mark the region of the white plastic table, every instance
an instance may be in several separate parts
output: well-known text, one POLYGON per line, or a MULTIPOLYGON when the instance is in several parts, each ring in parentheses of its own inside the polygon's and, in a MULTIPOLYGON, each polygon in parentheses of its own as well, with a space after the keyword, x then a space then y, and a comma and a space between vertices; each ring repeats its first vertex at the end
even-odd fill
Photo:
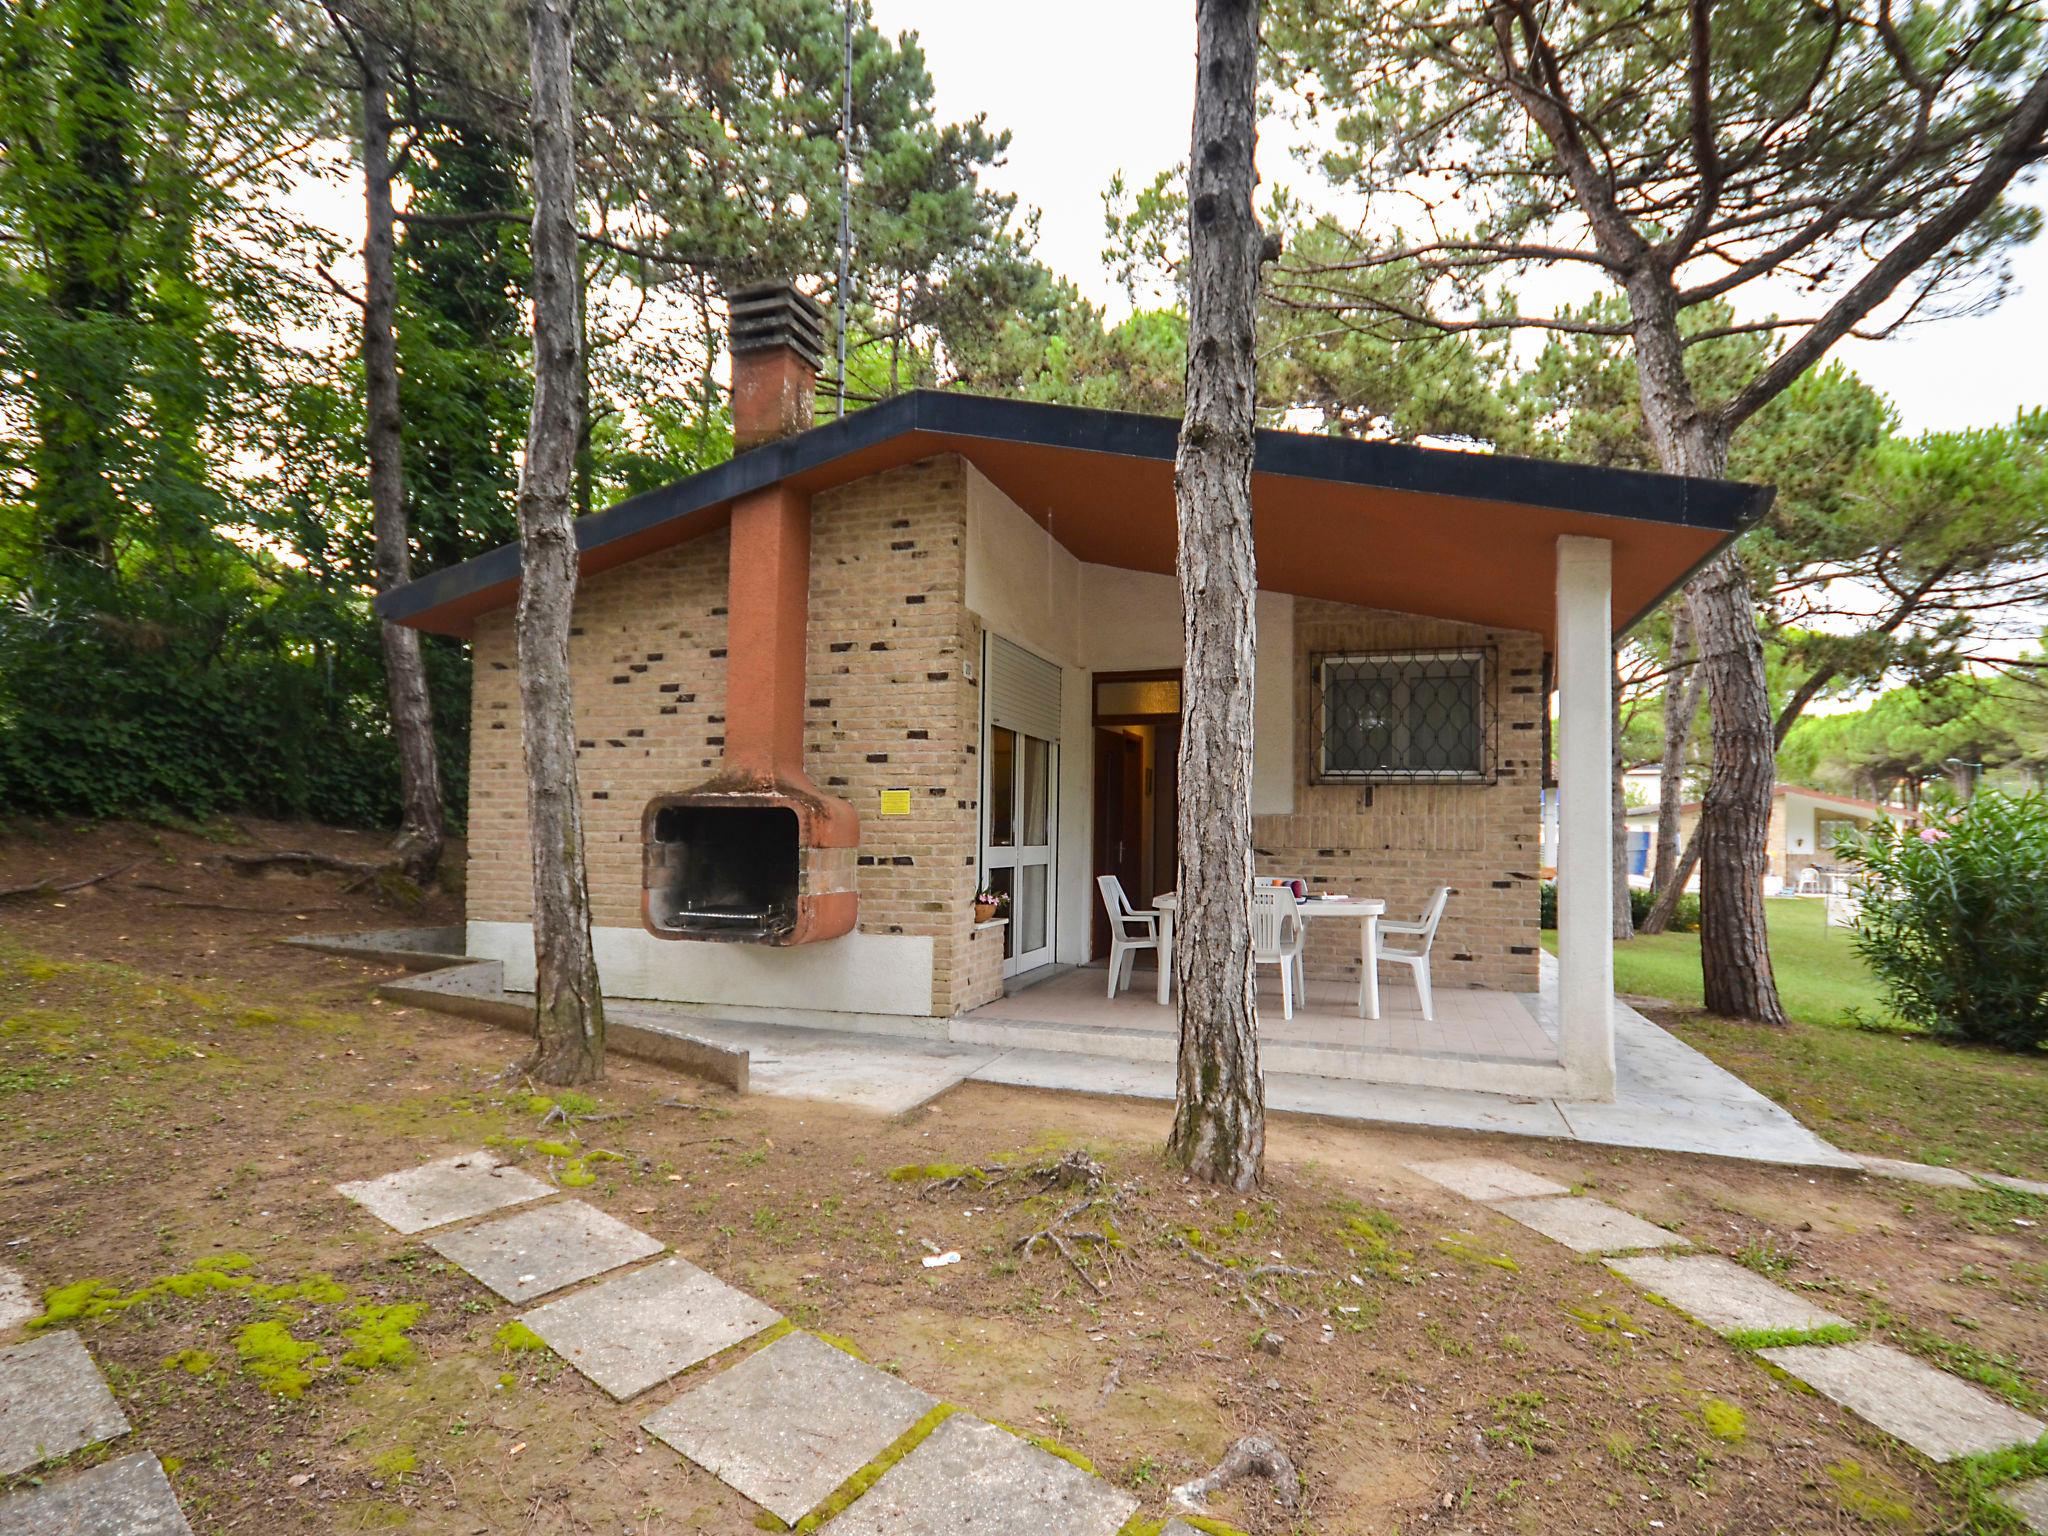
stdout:
MULTIPOLYGON (((1378 1019, 1380 1015, 1378 988, 1378 922, 1385 912, 1384 901, 1346 896, 1308 898, 1297 902, 1297 912, 1306 922, 1339 919, 1361 923, 1361 979, 1358 1009, 1362 1018, 1378 1019)), ((1160 914, 1159 935, 1157 999, 1161 1007, 1170 1004, 1174 929, 1178 906, 1177 893, 1167 892, 1155 897, 1151 907, 1160 914)))

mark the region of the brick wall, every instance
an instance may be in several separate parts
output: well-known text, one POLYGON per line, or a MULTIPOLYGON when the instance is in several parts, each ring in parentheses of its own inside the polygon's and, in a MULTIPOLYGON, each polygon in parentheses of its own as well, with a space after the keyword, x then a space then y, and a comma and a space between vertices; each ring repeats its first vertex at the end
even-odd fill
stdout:
MULTIPOLYGON (((1357 891, 1386 899, 1390 918, 1415 921, 1438 885, 1454 890, 1433 950, 1432 981, 1437 987, 1474 986, 1534 991, 1537 981, 1541 758, 1544 710, 1541 641, 1534 635, 1367 610, 1325 601, 1299 599, 1294 614, 1297 783, 1293 814, 1254 817, 1255 860, 1261 874, 1301 876, 1314 888, 1357 891), (1489 648, 1492 662, 1488 683, 1497 726, 1494 781, 1486 784, 1376 784, 1318 783, 1314 658, 1334 652, 1432 648, 1489 648)), ((1359 969, 1356 928, 1320 922, 1309 929, 1311 973, 1355 978, 1359 969)))
MULTIPOLYGON (((858 878, 863 933, 930 936, 934 943, 933 1010, 943 1014, 989 995, 983 942, 974 941, 971 904, 975 888, 978 698, 959 666, 971 626, 964 609, 965 466, 948 455, 822 493, 813 504, 805 768, 820 786, 853 802, 862 820, 858 878), (908 788, 910 815, 882 817, 881 791, 908 788)), ((570 646, 594 924, 639 928, 641 812, 652 796, 689 788, 717 772, 723 753, 728 538, 720 531, 592 577, 579 587, 570 646)), ((505 609, 480 618, 475 633, 468 917, 478 921, 528 922, 532 911, 511 611, 505 609)))

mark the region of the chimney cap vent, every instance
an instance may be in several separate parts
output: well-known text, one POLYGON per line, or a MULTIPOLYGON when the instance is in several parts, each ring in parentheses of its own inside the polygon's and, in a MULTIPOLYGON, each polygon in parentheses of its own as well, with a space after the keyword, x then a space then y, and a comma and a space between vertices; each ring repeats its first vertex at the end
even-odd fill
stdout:
POLYGON ((752 284, 729 294, 730 329, 729 344, 733 354, 766 351, 785 346, 796 353, 815 373, 822 365, 825 335, 823 313, 817 303, 785 281, 752 284))

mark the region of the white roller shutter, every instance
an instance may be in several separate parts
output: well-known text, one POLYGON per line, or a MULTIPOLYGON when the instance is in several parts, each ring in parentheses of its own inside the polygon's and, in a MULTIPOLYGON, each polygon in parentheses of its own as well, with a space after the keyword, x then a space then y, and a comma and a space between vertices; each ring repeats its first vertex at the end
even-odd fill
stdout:
POLYGON ((987 674, 989 719, 993 725, 1007 728, 1051 742, 1060 740, 1061 668, 1001 637, 992 635, 988 637, 987 674))

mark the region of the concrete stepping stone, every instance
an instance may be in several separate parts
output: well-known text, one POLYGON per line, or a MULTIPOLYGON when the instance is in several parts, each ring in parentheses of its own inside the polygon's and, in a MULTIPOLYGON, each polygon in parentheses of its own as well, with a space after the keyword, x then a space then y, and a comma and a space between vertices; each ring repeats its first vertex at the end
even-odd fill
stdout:
POLYGON ((1967 1172, 1940 1166, 1860 1154, 1852 1154, 1856 1162, 1870 1175, 1931 1186, 1972 1190, 1978 1187, 1977 1182, 1967 1172))
POLYGON ((833 1536, 1014 1536, 1113 1536, 1139 1507, 1139 1501, 1069 1463, 993 1425, 964 1414, 953 1414, 825 1529, 833 1536))
POLYGON ((1588 1196, 1494 1201, 1491 1208, 1580 1254, 1593 1254, 1636 1249, 1687 1247, 1686 1239, 1588 1196))
POLYGON ((41 1309, 31 1291, 24 1276, 11 1266, 0 1264, 0 1332, 7 1332, 40 1315, 41 1309))
POLYGON ((1606 1260, 1607 1267, 1635 1284, 1658 1295, 1719 1334, 1769 1330, 1807 1330, 1851 1326, 1845 1319, 1719 1255, 1689 1255, 1676 1257, 1644 1256, 1606 1260))
POLYGON ((582 1201, 569 1201, 541 1206, 478 1225, 449 1232, 430 1240, 430 1246, 510 1302, 522 1303, 663 1251, 664 1244, 582 1201))
POLYGON ((0 1501, 0 1536, 193 1536, 160 1462, 154 1454, 138 1453, 100 1464, 82 1473, 0 1501))
POLYGON ((2031 1531, 2048 1534, 2048 1477, 2040 1477, 1998 1490, 1992 1495, 1996 1500, 2012 1510, 2031 1531))
POLYGON ((0 1351, 0 1476, 8 1476, 127 1432, 130 1427, 77 1333, 66 1331, 44 1334, 0 1351))
POLYGON ((1409 1163, 1404 1165, 1410 1170, 1470 1200, 1487 1203, 1510 1199, 1567 1195, 1569 1188, 1502 1161, 1480 1158, 1466 1158, 1409 1163))
POLYGON ((935 1398, 809 1334, 798 1332, 784 1336, 645 1419, 643 1428, 789 1525, 794 1525, 938 1405, 935 1398))
POLYGON ((2048 1182, 2044 1182, 2004 1175, 1987 1173, 1979 1176, 1984 1182, 2011 1190, 2039 1196, 2048 1196, 2048 1182))
POLYGON ((1796 1346, 1763 1350, 1760 1355, 1839 1405, 1939 1462, 2034 1442, 2048 1427, 1985 1392, 1896 1349, 1872 1342, 1837 1346, 1796 1346))
POLYGON ((681 1258, 672 1258, 542 1305, 520 1319, 554 1350, 615 1400, 631 1398, 779 1321, 779 1313, 681 1258))
POLYGON ((359 1204, 400 1233, 410 1234, 485 1214, 553 1194, 553 1187, 517 1168, 507 1166, 487 1150, 459 1154, 374 1179, 335 1185, 337 1192, 359 1204))

